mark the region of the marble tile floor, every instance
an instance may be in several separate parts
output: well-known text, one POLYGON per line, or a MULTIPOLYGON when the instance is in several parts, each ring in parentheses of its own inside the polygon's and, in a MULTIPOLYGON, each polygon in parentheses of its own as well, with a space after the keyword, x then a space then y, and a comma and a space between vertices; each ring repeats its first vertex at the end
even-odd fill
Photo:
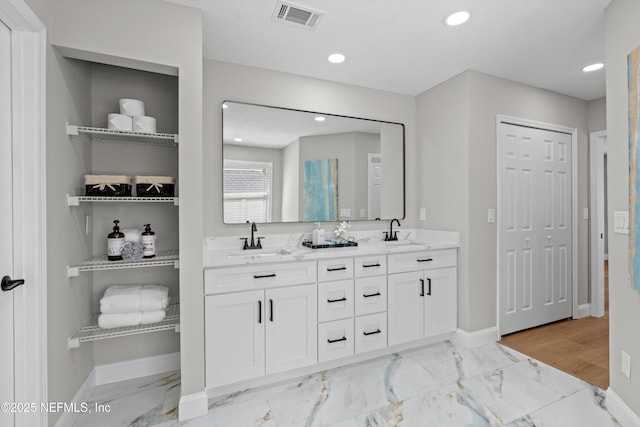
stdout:
POLYGON ((490 344, 471 349, 462 348, 446 342, 308 376, 297 380, 240 392, 210 402, 207 416, 181 423, 176 420, 180 380, 178 372, 164 374, 97 387, 91 394, 89 405, 110 404, 111 412, 81 414, 73 426, 80 427, 153 426, 168 427, 250 427, 254 426, 277 427, 327 426, 342 427, 504 426, 513 427, 553 426, 572 427, 603 427, 620 425, 607 410, 604 391, 583 381, 498 344, 490 344))

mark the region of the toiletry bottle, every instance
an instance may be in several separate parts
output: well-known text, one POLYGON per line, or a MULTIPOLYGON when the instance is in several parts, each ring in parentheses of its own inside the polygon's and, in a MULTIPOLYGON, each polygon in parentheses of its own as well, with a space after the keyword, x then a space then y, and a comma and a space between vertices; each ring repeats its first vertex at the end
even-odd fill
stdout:
POLYGON ((143 258, 151 258, 156 255, 156 251, 155 244, 156 239, 155 232, 151 231, 150 224, 145 224, 145 231, 141 235, 141 242, 143 249, 143 258))
POLYGON ((121 251, 123 245, 125 241, 125 237, 124 233, 120 232, 119 225, 119 220, 114 220, 114 225, 112 233, 108 234, 107 251, 107 257, 109 261, 113 261, 122 260, 121 251))
POLYGON ((316 229, 313 230, 312 235, 312 244, 316 245, 320 245, 325 244, 324 229, 321 228, 321 223, 317 222, 316 225, 316 229))

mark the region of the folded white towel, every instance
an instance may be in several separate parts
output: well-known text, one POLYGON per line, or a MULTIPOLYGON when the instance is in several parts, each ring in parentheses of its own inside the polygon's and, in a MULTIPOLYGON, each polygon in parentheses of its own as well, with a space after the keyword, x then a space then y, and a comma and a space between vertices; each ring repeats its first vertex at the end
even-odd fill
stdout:
POLYGON ((100 312, 104 314, 112 314, 164 310, 167 308, 169 302, 168 289, 166 286, 156 285, 113 285, 106 289, 103 297, 100 301, 100 312))
POLYGON ((156 323, 164 320, 166 314, 165 310, 157 310, 159 311, 140 312, 109 314, 100 314, 98 317, 98 324, 100 328, 107 329, 132 326, 136 326, 146 324, 156 323))

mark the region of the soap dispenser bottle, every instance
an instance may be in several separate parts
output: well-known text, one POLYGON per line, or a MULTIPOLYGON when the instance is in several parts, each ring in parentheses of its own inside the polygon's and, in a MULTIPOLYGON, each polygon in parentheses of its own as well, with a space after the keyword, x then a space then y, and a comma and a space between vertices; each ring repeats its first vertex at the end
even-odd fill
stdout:
POLYGON ((145 231, 141 235, 141 242, 143 249, 143 258, 153 258, 156 254, 156 250, 155 246, 156 236, 154 232, 150 229, 150 224, 145 224, 145 231))
POLYGON ((313 230, 312 235, 312 244, 317 245, 321 245, 325 243, 325 230, 321 228, 321 223, 317 221, 316 225, 316 229, 313 230))
POLYGON ((107 240, 107 257, 109 261, 113 261, 122 260, 121 250, 125 242, 125 233, 120 232, 119 225, 119 220, 113 220, 114 224, 113 231, 108 235, 107 240))

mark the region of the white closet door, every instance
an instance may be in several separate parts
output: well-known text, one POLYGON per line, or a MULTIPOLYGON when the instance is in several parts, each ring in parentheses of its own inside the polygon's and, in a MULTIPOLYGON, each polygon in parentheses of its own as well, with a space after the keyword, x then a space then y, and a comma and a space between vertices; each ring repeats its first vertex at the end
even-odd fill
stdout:
MULTIPOLYGON (((13 274, 13 224, 12 162, 11 99, 11 30, 0 21, 0 194, 3 200, 0 210, 0 222, 3 228, 2 236, 0 240, 0 277, 13 274)), ((0 356, 0 402, 14 402, 15 385, 14 372, 14 299, 13 292, 0 292, 0 356)), ((0 411, 0 426, 14 426, 14 415, 6 411, 0 411)))
POLYGON ((500 161, 498 177, 500 185, 499 216, 499 305, 500 313, 499 328, 501 335, 566 318, 572 316, 572 234, 571 134, 501 123, 499 129, 499 149, 500 161))

